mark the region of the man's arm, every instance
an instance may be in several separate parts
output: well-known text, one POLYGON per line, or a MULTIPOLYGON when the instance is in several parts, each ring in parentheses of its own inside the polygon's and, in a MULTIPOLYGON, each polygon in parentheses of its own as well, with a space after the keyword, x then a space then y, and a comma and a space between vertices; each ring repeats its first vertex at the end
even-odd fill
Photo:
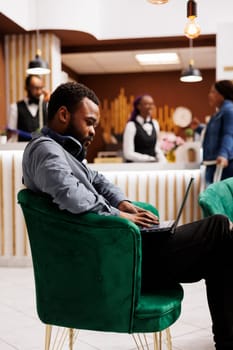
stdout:
POLYGON ((220 130, 220 146, 218 152, 217 163, 222 165, 224 167, 228 166, 229 155, 233 154, 232 153, 233 145, 233 111, 231 110, 224 110, 224 114, 222 117, 222 126, 220 130))
POLYGON ((102 175, 95 172, 95 175, 98 180, 98 185, 94 187, 91 176, 93 176, 93 172, 87 173, 88 169, 83 170, 81 165, 77 162, 77 168, 72 169, 66 157, 67 153, 63 148, 51 139, 41 138, 29 144, 24 151, 23 164, 23 170, 24 184, 30 189, 36 192, 41 192, 49 194, 60 209, 65 209, 76 214, 91 212, 103 215, 117 215, 126 218, 139 225, 144 226, 149 226, 154 223, 158 223, 158 218, 151 213, 135 206, 131 203, 125 200, 125 197, 119 188, 112 184, 102 175), (102 183, 103 190, 99 193, 97 187, 100 188, 102 183), (108 201, 117 203, 115 207, 108 201))
POLYGON ((111 206, 103 196, 97 193, 97 192, 89 180, 87 175, 81 168, 75 170, 76 174, 75 175, 66 157, 64 149, 57 143, 50 139, 44 138, 40 138, 40 140, 36 140, 27 146, 24 152, 23 163, 23 174, 25 186, 36 192, 41 192, 49 194, 60 209, 64 209, 77 214, 87 212, 92 212, 104 215, 119 215, 119 210, 111 206))

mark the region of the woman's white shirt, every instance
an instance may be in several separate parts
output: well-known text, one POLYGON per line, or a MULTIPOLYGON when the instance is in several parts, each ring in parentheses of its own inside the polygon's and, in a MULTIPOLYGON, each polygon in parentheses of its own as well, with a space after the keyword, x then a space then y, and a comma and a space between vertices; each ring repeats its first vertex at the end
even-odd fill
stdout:
POLYGON ((157 161, 166 163, 166 159, 162 151, 158 145, 158 138, 160 129, 159 124, 156 120, 149 117, 145 120, 149 123, 144 123, 144 118, 138 115, 136 118, 136 121, 141 124, 143 128, 149 136, 152 134, 153 128, 150 122, 151 120, 156 132, 157 140, 155 148, 156 157, 145 154, 140 153, 135 151, 135 145, 134 140, 136 133, 136 127, 134 122, 130 121, 126 124, 123 136, 123 152, 124 158, 133 162, 153 162, 157 161))

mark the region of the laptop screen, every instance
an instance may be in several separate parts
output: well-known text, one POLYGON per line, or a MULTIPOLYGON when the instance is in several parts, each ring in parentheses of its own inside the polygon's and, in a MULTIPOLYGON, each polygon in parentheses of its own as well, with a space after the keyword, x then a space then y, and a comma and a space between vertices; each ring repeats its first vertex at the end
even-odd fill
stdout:
POLYGON ((179 210, 175 221, 173 225, 172 230, 174 232, 177 226, 179 221, 185 204, 190 190, 192 184, 194 179, 195 178, 191 177, 187 187, 185 193, 184 197, 179 210))

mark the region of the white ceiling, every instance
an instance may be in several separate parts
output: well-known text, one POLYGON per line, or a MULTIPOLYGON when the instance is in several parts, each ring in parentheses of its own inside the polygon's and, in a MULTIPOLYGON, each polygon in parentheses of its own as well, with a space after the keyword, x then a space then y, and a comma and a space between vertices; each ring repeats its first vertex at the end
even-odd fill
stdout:
POLYGON ((198 47, 190 49, 188 48, 183 48, 160 50, 145 50, 104 52, 86 53, 62 54, 62 62, 71 69, 78 74, 102 74, 147 72, 152 71, 159 71, 180 70, 187 68, 190 58, 194 58, 194 66, 200 69, 214 69, 216 66, 216 47, 198 47), (143 66, 138 63, 135 57, 136 53, 146 53, 163 52, 176 52, 180 59, 180 64, 172 65, 174 64, 165 65, 143 66))

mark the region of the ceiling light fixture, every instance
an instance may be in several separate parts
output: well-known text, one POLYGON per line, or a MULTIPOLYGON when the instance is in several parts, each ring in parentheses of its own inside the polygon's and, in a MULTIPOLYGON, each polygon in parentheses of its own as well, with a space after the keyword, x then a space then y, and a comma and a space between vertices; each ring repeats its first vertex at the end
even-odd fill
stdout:
POLYGON ((191 39, 197 38, 200 34, 201 30, 199 24, 196 23, 195 20, 197 16, 197 6, 196 1, 192 0, 189 0, 187 3, 187 15, 188 21, 186 25, 185 24, 184 32, 187 37, 191 39))
POLYGON ((179 64, 180 62, 179 58, 177 54, 172 52, 166 52, 160 53, 162 52, 158 53, 154 53, 138 54, 135 55, 136 60, 142 65, 155 65, 174 64, 179 64))
POLYGON ((147 1, 153 4, 164 4, 168 2, 168 0, 149 0, 147 1))
POLYGON ((30 61, 28 65, 28 69, 26 71, 27 74, 30 75, 45 75, 50 73, 50 70, 48 66, 48 63, 41 58, 41 51, 39 43, 39 30, 36 31, 36 36, 37 46, 38 48, 34 59, 30 61))
POLYGON ((188 68, 183 70, 181 73, 180 80, 182 82, 199 82, 203 80, 201 73, 199 69, 194 67, 194 60, 190 60, 188 68))
POLYGON ((193 40, 191 39, 189 39, 189 49, 190 57, 189 64, 188 68, 184 69, 181 73, 180 80, 182 82, 192 83, 193 82, 199 82, 203 80, 201 73, 199 69, 194 67, 194 61, 192 57, 193 40))

